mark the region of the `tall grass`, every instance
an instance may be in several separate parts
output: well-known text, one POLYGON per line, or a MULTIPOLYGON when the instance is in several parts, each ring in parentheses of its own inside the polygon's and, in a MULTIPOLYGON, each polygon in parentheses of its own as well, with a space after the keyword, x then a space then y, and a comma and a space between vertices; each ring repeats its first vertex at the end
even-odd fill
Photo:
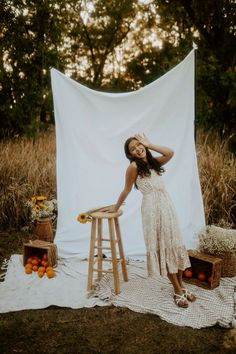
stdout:
MULTIPOLYGON (((55 135, 54 130, 46 133, 42 133, 36 141, 23 138, 19 138, 0 142, 0 223, 2 228, 7 228, 11 227, 16 228, 29 224, 29 218, 27 209, 25 206, 25 201, 35 195, 45 195, 51 198, 56 197, 55 158, 55 135)), ((236 209, 235 193, 235 176, 236 166, 235 159, 232 154, 227 151, 227 141, 221 141, 219 137, 215 134, 206 134, 202 132, 198 132, 197 139, 197 153, 206 219, 207 224, 225 225, 232 226, 233 222, 232 211, 236 209)))
POLYGON ((24 206, 26 201, 33 196, 38 195, 45 195, 50 198, 55 196, 56 192, 55 171, 55 136, 54 132, 42 133, 37 140, 22 138, 18 138, 7 141, 0 142, 0 223, 2 227, 19 227, 29 223, 28 209, 24 206))
POLYGON ((205 214, 207 224, 215 224, 224 227, 235 227, 236 217, 236 163, 235 156, 227 150, 228 140, 221 140, 219 136, 215 133, 204 133, 200 130, 197 135, 197 142, 196 146, 201 186, 202 190, 205 214))

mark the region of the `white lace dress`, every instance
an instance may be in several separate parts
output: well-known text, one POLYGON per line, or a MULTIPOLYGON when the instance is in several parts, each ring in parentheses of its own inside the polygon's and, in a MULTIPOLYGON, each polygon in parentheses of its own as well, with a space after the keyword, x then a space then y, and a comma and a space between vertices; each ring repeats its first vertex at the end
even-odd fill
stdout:
POLYGON ((169 195, 165 188, 165 187, 162 177, 153 170, 151 170, 151 175, 143 177, 138 176, 136 182, 139 190, 143 195, 141 210, 145 244, 147 252, 147 263, 148 275, 152 277, 159 276, 157 275, 165 276, 169 273, 177 273, 179 269, 183 270, 190 266, 190 263, 186 248, 183 244, 181 237, 175 210, 169 195))

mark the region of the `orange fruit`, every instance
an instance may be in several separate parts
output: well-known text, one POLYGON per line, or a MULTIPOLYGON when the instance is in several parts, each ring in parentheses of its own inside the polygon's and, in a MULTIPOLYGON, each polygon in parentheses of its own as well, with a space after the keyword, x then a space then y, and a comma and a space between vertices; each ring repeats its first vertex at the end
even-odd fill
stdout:
POLYGON ((191 268, 187 268, 183 273, 184 277, 191 278, 193 275, 192 269, 191 268))
POLYGON ((49 264, 48 263, 46 260, 42 260, 41 262, 42 266, 45 266, 43 267, 47 268, 49 264))
POLYGON ((31 274, 32 273, 32 269, 28 267, 29 268, 25 268, 25 273, 27 274, 31 274))
POLYGON ((49 266, 46 268, 46 272, 50 271, 54 271, 53 267, 49 266))
POLYGON ((200 271, 201 272, 198 272, 197 278, 201 281, 206 281, 206 274, 205 273, 200 271))
POLYGON ((30 256, 27 260, 27 264, 33 263, 32 262, 33 258, 31 257, 30 256))
POLYGON ((56 275, 55 274, 54 270, 48 270, 46 273, 48 278, 52 278, 56 275))
POLYGON ((38 271, 38 266, 37 265, 33 265, 32 270, 34 271, 38 271))
POLYGON ((38 276, 41 278, 44 276, 45 272, 38 271, 38 276))
POLYGON ((41 272, 45 273, 46 269, 44 266, 40 266, 38 269, 38 272, 41 272))
POLYGON ((33 266, 34 265, 38 265, 39 262, 37 258, 33 258, 32 261, 33 266))
POLYGON ((212 281, 212 276, 209 276, 208 279, 208 283, 211 283, 212 281))
POLYGON ((45 262, 46 261, 48 260, 48 257, 46 253, 45 253, 42 258, 45 262))
POLYGON ((25 266, 25 268, 29 268, 32 269, 32 264, 31 263, 27 263, 25 266))

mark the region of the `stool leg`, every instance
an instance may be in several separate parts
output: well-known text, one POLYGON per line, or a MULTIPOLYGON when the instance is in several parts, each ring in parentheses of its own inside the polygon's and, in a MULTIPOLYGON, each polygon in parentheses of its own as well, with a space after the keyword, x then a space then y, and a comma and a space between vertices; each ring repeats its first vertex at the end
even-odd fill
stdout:
POLYGON ((126 265, 124 253, 120 230, 118 218, 114 218, 115 227, 117 238, 118 246, 121 262, 122 271, 123 279, 124 281, 128 281, 128 279, 126 265))
POLYGON ((92 218, 91 232, 90 237, 90 248, 89 259, 88 272, 88 276, 87 289, 89 292, 92 288, 93 282, 93 274, 94 256, 95 239, 96 233, 96 219, 92 218))
POLYGON ((111 249, 112 263, 114 282, 114 289, 116 294, 119 294, 120 292, 119 279, 118 268, 116 252, 116 248, 114 236, 113 222, 113 218, 109 219, 108 218, 109 228, 109 232, 111 249))
POLYGON ((98 272, 97 279, 100 280, 102 276, 102 272, 100 271, 102 268, 102 263, 103 259, 102 252, 102 220, 100 219, 98 219, 97 237, 98 254, 97 257, 97 266, 98 272))

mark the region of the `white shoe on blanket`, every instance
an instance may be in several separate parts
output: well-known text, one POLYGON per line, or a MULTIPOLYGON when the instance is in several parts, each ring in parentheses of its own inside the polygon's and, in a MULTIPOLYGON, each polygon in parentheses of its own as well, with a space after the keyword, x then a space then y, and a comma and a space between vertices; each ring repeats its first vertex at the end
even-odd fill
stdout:
POLYGON ((185 297, 188 301, 193 302, 196 300, 196 296, 191 292, 188 290, 184 288, 182 288, 183 293, 185 297))
POLYGON ((174 294, 174 301, 176 305, 183 308, 187 308, 188 306, 188 302, 186 296, 185 298, 185 294, 179 295, 181 294, 174 294))

